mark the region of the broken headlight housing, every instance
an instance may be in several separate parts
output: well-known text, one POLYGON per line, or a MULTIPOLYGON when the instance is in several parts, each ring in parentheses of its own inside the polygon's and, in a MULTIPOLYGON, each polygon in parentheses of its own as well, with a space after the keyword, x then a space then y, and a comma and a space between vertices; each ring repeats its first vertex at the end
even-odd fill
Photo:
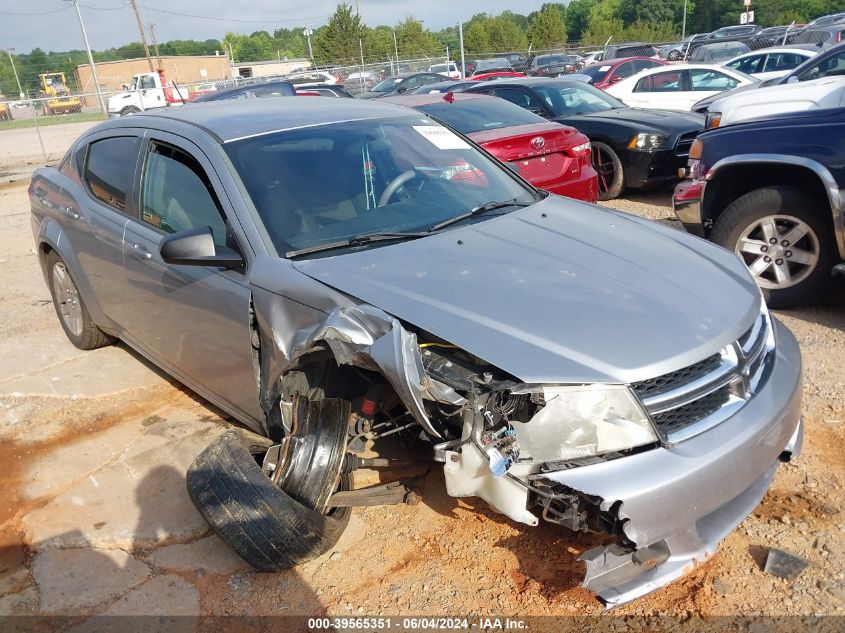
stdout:
POLYGON ((527 423, 512 421, 520 448, 521 457, 531 457, 535 463, 567 461, 627 450, 659 441, 652 424, 631 390, 623 385, 581 385, 577 386, 543 386, 531 390, 532 397, 541 399, 544 405, 527 423))

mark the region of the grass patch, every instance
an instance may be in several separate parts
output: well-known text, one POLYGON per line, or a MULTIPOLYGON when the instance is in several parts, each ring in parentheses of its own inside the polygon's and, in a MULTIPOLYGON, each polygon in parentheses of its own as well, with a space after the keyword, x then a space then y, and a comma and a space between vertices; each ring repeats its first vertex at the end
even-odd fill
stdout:
MULTIPOLYGON (((57 115, 47 116, 39 115, 37 121, 39 126, 42 127, 69 123, 90 122, 98 122, 108 118, 100 112, 93 113, 83 112, 63 115, 57 115)), ((11 121, 0 121, 0 131, 4 130, 13 129, 30 128, 35 127, 35 120, 32 118, 14 119, 11 121)))

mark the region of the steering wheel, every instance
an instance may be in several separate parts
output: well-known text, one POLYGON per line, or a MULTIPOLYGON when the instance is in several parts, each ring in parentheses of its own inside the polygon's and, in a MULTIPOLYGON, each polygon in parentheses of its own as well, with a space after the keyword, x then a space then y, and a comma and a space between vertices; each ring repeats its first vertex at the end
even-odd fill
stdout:
POLYGON ((412 169, 400 174, 389 183, 379 198, 377 206, 380 207, 385 206, 389 201, 402 186, 416 176, 416 171, 412 169))

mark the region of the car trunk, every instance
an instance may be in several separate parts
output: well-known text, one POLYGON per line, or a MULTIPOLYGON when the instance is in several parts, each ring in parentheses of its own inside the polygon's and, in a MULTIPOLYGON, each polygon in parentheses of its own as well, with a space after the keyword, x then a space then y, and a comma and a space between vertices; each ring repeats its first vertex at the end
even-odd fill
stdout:
POLYGON ((546 123, 539 123, 471 133, 467 135, 500 160, 515 165, 521 176, 536 186, 568 180, 575 180, 579 178, 581 169, 589 164, 589 151, 575 152, 571 149, 588 141, 586 138, 572 128, 546 123))

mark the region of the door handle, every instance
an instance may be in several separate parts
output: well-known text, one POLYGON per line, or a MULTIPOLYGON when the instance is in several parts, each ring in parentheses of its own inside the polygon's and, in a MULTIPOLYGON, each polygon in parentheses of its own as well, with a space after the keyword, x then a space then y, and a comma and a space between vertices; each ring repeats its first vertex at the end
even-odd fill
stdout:
POLYGON ((65 206, 66 207, 60 207, 59 209, 62 214, 72 220, 79 220, 81 216, 73 208, 65 206))
POLYGON ((152 257, 152 255, 144 245, 139 243, 129 243, 128 245, 130 248, 133 255, 140 259, 145 260, 150 260, 152 257))

